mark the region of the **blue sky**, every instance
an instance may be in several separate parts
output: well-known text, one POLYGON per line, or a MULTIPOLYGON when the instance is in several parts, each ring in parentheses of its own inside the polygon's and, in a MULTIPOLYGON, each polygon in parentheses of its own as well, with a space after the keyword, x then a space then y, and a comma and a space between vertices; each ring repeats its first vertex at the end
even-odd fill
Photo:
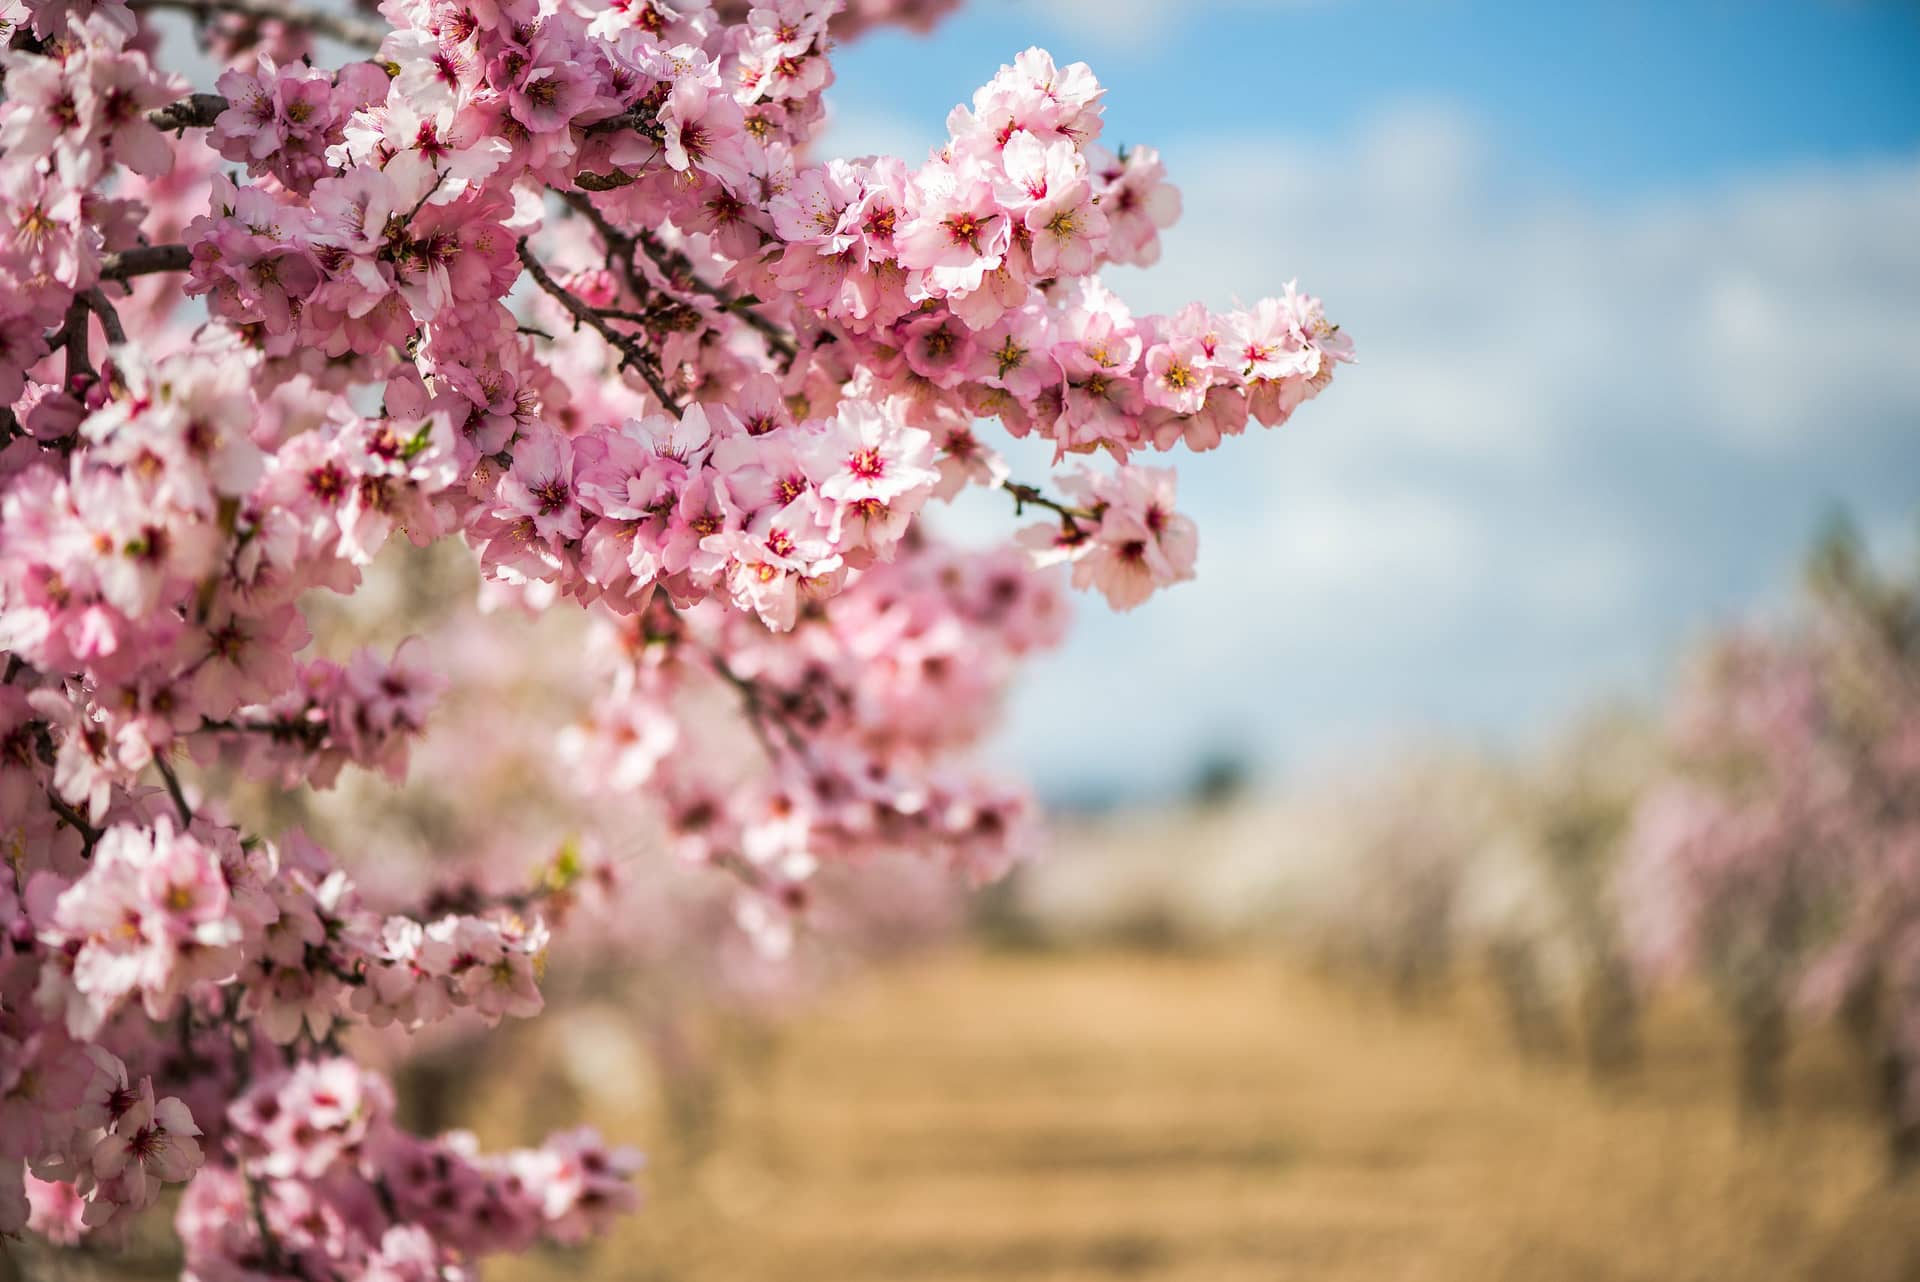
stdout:
MULTIPOLYGON (((1534 741, 1599 698, 1652 694, 1705 628, 1786 608, 1803 548, 1833 511, 1849 509, 1885 557, 1920 552, 1920 5, 1909 3, 1416 4, 1334 0, 978 0, 929 38, 887 33, 841 51, 833 148, 921 154, 953 104, 1029 43, 1090 62, 1108 87, 1108 139, 1159 145, 1187 204, 1157 269, 1114 273, 1113 284, 1139 306, 1164 311, 1193 296, 1220 308, 1300 279, 1358 339, 1363 363, 1280 433, 1250 435, 1202 458, 1180 456, 1182 503, 1202 524, 1201 577, 1122 617, 1084 600, 1074 641, 1025 684, 995 754, 1059 797, 1101 791, 1143 795, 1177 788, 1204 755, 1225 747, 1278 772, 1437 733, 1508 747, 1534 741)), ((950 525, 960 537, 995 539, 1011 527, 1002 504, 963 503, 950 525)), ((1041 471, 1045 454, 1013 450, 1017 473, 1041 471)))
POLYGON ((1520 176, 1600 199, 1792 162, 1839 162, 1906 153, 1920 143, 1920 5, 1907 0, 1806 3, 1670 0, 1659 3, 1470 3, 1466 0, 1293 0, 1075 0, 976 0, 928 37, 886 32, 842 50, 836 101, 846 110, 938 123, 991 69, 1031 42, 1065 60, 1086 59, 1108 87, 1109 135, 1161 145, 1219 129, 1241 134, 1269 128, 1329 137, 1350 131, 1386 102, 1441 99, 1485 122, 1493 145, 1520 176))

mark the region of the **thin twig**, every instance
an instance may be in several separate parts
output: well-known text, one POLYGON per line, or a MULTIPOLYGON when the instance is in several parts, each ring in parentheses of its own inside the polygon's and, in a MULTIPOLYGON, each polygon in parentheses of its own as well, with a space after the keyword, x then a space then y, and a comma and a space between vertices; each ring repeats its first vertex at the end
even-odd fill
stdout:
POLYGON ((736 852, 723 850, 715 853, 713 857, 713 863, 724 871, 734 876, 751 889, 764 890, 766 886, 766 876, 761 870, 736 852))
POLYGON ((154 762, 165 783, 168 792, 179 815, 183 830, 190 827, 194 820, 193 810, 187 801, 178 776, 164 756, 155 755, 154 762))
POLYGON ((1099 519, 1097 513, 1083 509, 1070 507, 1047 496, 1037 487, 1009 480, 1002 483, 1002 487, 1013 496, 1016 517, 1024 514, 1025 506, 1036 506, 1056 512, 1071 529, 1079 530, 1078 521, 1094 522, 1099 519))
POLYGON ((61 819, 81 835, 83 846, 83 857, 89 858, 101 834, 91 823, 68 803, 55 793, 48 791, 47 796, 52 808, 61 819))
MULTIPOLYGON (((570 207, 589 219, 613 253, 623 260, 629 285, 637 294, 650 285, 637 270, 633 258, 636 249, 644 253, 668 281, 685 292, 700 294, 713 301, 721 310, 737 316, 765 337, 771 349, 790 362, 798 351, 792 333, 756 310, 750 303, 702 280, 683 255, 676 259, 648 236, 621 232, 581 191, 560 191, 562 197, 570 207)), ((582 182, 577 185, 587 190, 597 190, 582 182)))
POLYGON ((309 750, 317 750, 324 742, 330 730, 325 722, 291 718, 282 718, 263 722, 243 722, 203 719, 192 733, 225 734, 257 734, 266 736, 277 744, 298 742, 309 750))
POLYGON ((806 752, 804 738, 777 706, 769 703, 766 692, 758 681, 736 673, 718 652, 702 647, 703 654, 712 670, 739 693, 751 727, 771 760, 779 757, 767 733, 768 724, 778 729, 795 755, 805 758, 806 752))
POLYGON ((131 0, 130 7, 137 9, 172 9, 190 13, 204 22, 225 12, 251 18, 278 21, 349 44, 377 50, 388 33, 388 28, 345 15, 307 8, 284 0, 131 0))
POLYGON ((765 337, 773 350, 790 361, 798 350, 793 336, 785 329, 756 310, 751 303, 732 294, 722 287, 712 285, 700 278, 685 255, 673 253, 647 233, 642 233, 633 239, 666 277, 675 285, 710 298, 724 311, 736 315, 765 337))
POLYGON ((268 1269, 276 1273, 283 1267, 283 1257, 281 1247, 267 1220, 265 1213, 262 1183, 246 1165, 242 1162, 242 1173, 247 1192, 247 1198, 256 1229, 262 1241, 262 1249, 268 1269))
POLYGON ((588 196, 579 191, 562 191, 561 196, 568 205, 591 222, 612 255, 620 260, 630 287, 637 297, 652 291, 652 286, 638 272, 633 259, 635 242, 632 236, 616 228, 588 196))
POLYGON ((374 1191, 383 1211, 391 1221, 399 1222, 401 1215, 392 1188, 384 1176, 377 1175, 368 1181, 374 1191))
POLYGON ((622 320, 637 324, 648 325, 655 323, 656 318, 641 312, 618 308, 596 308, 597 313, 610 320, 622 320))
POLYGON ((670 394, 660 376, 652 367, 653 357, 634 337, 616 330, 588 304, 557 283, 532 253, 526 237, 521 237, 516 248, 523 265, 542 290, 559 301, 575 319, 575 328, 586 323, 622 354, 622 369, 630 365, 638 369, 658 399, 677 418, 683 415, 683 407, 670 394))

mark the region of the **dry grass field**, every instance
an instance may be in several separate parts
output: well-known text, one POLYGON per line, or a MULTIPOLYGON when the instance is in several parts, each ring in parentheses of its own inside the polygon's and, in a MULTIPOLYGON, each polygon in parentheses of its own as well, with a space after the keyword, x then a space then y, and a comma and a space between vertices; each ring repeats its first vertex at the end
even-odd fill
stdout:
POLYGON ((1206 1282, 1496 1282, 1774 1282, 1909 1282, 1920 1277, 1920 1189, 1888 1189, 1843 1056, 1818 1043, 1796 1053, 1786 1120, 1768 1134, 1742 1135, 1729 1114, 1725 1049, 1701 1012, 1669 1008, 1653 1021, 1648 1069, 1631 1085, 1597 1092, 1572 1067, 1525 1064, 1507 1048, 1493 1014, 1465 995, 1444 1010, 1407 1014, 1263 957, 959 955, 896 969, 846 988, 772 1039, 732 1050, 705 1138, 617 1102, 655 1096, 634 1079, 638 1062, 578 1026, 522 1048, 487 1090, 488 1133, 530 1132, 581 1109, 612 1131, 652 1135, 651 1205, 600 1252, 503 1265, 499 1277, 657 1282, 1084 1282, 1095 1278, 1206 1282), (563 1059, 576 1087, 552 1086, 563 1059))

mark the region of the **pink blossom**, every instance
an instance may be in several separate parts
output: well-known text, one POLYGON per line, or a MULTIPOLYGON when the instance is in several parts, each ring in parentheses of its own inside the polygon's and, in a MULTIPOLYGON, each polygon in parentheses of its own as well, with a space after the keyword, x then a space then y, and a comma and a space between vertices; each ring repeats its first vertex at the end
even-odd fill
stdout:
MULTIPOLYGON (((180 1183, 191 1179, 205 1160, 196 1139, 202 1132, 181 1100, 171 1097, 155 1102, 151 1079, 143 1079, 139 1097, 121 1116, 112 1132, 102 1138, 91 1154, 91 1170, 101 1181, 124 1181, 130 1193, 126 1203, 135 1210, 152 1204, 163 1183, 180 1183)), ((88 1223, 97 1222, 90 1213, 88 1223)))
POLYGON ((900 266, 924 274, 929 291, 963 294, 980 288, 985 274, 1001 265, 1012 241, 1009 220, 995 200, 992 186, 983 178, 969 176, 951 163, 931 165, 921 172, 911 190, 909 212, 893 240, 900 266))
POLYGON ((678 77, 660 115, 666 160, 674 169, 685 173, 695 169, 712 176, 730 190, 744 187, 747 177, 743 139, 743 115, 734 100, 705 77, 691 74, 678 77))
MULTIPOLYGON (((176 1224, 190 1275, 213 1282, 279 1268, 312 1276, 462 1282, 486 1255, 585 1239, 633 1206, 637 1155, 576 1131, 529 1149, 485 1153, 471 1135, 409 1136, 383 1078, 344 1055, 369 1026, 450 1037, 545 1009, 547 966, 580 966, 581 940, 657 981, 671 1013, 681 970, 741 1001, 795 986, 813 934, 852 928, 873 956, 954 915, 947 883, 998 877, 1028 848, 1030 797, 970 764, 1025 662, 1062 638, 1069 579, 1123 609, 1194 573, 1198 538, 1165 473, 1126 464, 1137 449, 1199 448, 1287 415, 1327 387, 1352 346, 1315 299, 1296 290, 1230 314, 1138 315, 1093 275, 1106 262, 1148 262, 1179 204, 1152 150, 1098 152, 1104 93, 1088 68, 1028 49, 953 113, 931 156, 815 162, 835 39, 880 20, 923 25, 948 0, 633 0, 573 7, 528 0, 387 0, 376 57, 331 68, 298 22, 209 26, 225 109, 178 102, 187 91, 137 8, 34 3, 0 109, 0 396, 17 428, 0 451, 0 996, 0 1228, 102 1248, 169 1183, 186 1183, 176 1224), (974 484, 1049 516, 1011 547, 968 553, 942 543, 923 509, 974 484), (348 790, 323 817, 353 852, 344 864, 299 831, 250 832, 232 819, 240 777, 299 808, 310 791, 348 790), (388 622, 477 597, 482 611, 394 648, 350 648, 326 599, 388 622), (1119 468, 1013 480, 989 427, 1110 456, 1119 468), (419 784, 425 828, 357 803, 352 769, 419 784), (515 632, 523 616, 583 609, 586 644, 515 632), (420 579, 383 554, 397 534, 437 555, 420 579), (573 725, 556 745, 538 723, 548 711, 573 725)), ((1691 817, 1736 852, 1768 845, 1766 826, 1704 806, 1691 817)), ((1789 727, 1802 706, 1782 695, 1739 715, 1789 727)), ((1915 756, 1889 736, 1872 757, 1892 774, 1915 756)), ((655 1039, 669 1060, 692 1044, 669 1029, 655 1039)))
POLYGON ((499 483, 502 518, 526 517, 541 538, 578 538, 583 531, 581 513, 575 486, 574 452, 568 439, 547 427, 538 425, 514 445, 514 467, 499 483))
POLYGON ((837 503, 868 501, 887 504, 935 483, 939 477, 932 467, 932 439, 928 433, 899 422, 880 409, 849 402, 809 449, 810 474, 824 497, 837 503))
POLYGON ((1156 149, 1149 146, 1134 146, 1117 158, 1100 147, 1089 149, 1099 184, 1100 204, 1112 234, 1107 251, 1113 261, 1151 267, 1160 257, 1159 232, 1171 227, 1181 213, 1180 191, 1166 182, 1164 166, 1156 149))

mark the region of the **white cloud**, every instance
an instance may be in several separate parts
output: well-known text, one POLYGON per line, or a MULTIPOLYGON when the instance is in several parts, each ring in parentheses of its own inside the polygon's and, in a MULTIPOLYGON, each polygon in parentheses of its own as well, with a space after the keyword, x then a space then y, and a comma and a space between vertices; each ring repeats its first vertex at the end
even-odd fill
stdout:
POLYGON ((1539 416, 1576 395, 1627 409, 1679 410, 1736 444, 1774 450, 1828 431, 1830 415, 1920 411, 1920 378, 1907 371, 1920 344, 1920 237, 1920 164, 1905 162, 1849 172, 1777 175, 1625 209, 1592 208, 1501 189, 1473 125, 1442 108, 1388 115, 1343 151, 1268 145, 1248 139, 1166 150, 1186 190, 1189 221, 1170 234, 1164 264, 1129 288, 1130 294, 1164 307, 1195 290, 1217 303, 1272 290, 1297 271, 1357 336, 1372 365, 1389 376, 1354 378, 1366 399, 1411 382, 1438 401, 1394 416, 1393 435, 1433 436, 1436 418, 1463 447, 1585 427, 1582 415, 1539 416), (1463 423, 1457 388, 1463 373, 1482 383, 1482 424, 1463 423), (1637 391, 1679 399, 1663 407, 1638 405, 1637 391))
MULTIPOLYGON (((1045 778, 1177 782, 1194 754, 1219 736, 1293 762, 1399 727, 1511 734, 1615 688, 1650 684, 1674 650, 1714 618, 1781 597, 1802 546, 1835 504, 1852 505, 1870 531, 1911 530, 1920 496, 1920 159, 1784 174, 1611 205, 1516 186, 1473 121, 1443 107, 1414 105, 1387 114, 1341 146, 1310 146, 1285 138, 1215 139, 1164 147, 1189 211, 1157 268, 1113 279, 1136 306, 1166 309, 1197 296, 1217 306, 1275 291, 1296 274, 1356 336, 1363 361, 1279 434, 1254 433, 1204 457, 1181 456, 1182 504, 1202 522, 1201 577, 1118 619, 1088 600, 1077 638, 1018 707, 1011 748, 1045 778)), ((1005 511, 972 517, 979 531, 1005 511)))

